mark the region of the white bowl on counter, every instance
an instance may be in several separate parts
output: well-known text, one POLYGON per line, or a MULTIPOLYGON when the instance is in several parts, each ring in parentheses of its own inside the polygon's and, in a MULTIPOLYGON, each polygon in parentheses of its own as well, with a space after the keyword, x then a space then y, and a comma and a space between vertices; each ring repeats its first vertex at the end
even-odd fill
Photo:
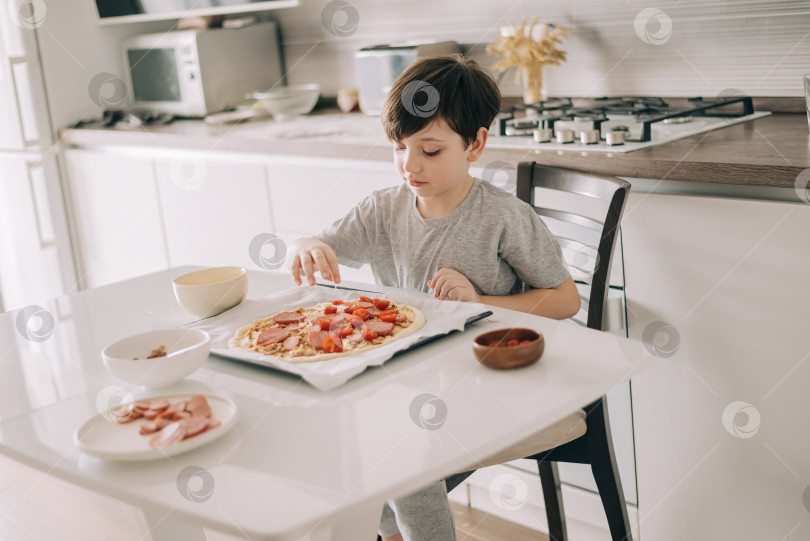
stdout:
POLYGON ((188 312, 200 318, 210 317, 216 315, 237 305, 244 299, 247 292, 247 270, 243 267, 230 266, 226 267, 215 267, 203 269, 184 274, 173 280, 173 288, 179 304, 188 312))
POLYGON ((275 88, 266 92, 258 92, 250 93, 246 97, 256 99, 266 111, 272 114, 275 119, 282 119, 306 114, 312 111, 316 104, 320 95, 320 86, 316 84, 302 84, 275 88))
POLYGON ((169 386, 179 382, 202 366, 210 352, 210 337, 206 332, 198 329, 189 329, 180 328, 150 331, 126 337, 110 344, 102 350, 102 357, 105 365, 114 376, 126 382, 150 388, 157 388, 169 386), (162 348, 164 354, 148 358, 162 348))

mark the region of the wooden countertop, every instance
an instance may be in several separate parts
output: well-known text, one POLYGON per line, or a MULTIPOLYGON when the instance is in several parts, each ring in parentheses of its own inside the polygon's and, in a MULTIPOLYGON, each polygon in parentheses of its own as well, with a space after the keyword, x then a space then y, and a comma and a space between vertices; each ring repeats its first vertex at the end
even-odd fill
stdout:
MULTIPOLYGON (((794 188, 797 176, 810 166, 810 138, 806 114, 778 113, 766 117, 668 143, 627 153, 567 151, 487 149, 478 164, 482 166, 497 160, 511 163, 530 161, 623 177, 745 186, 794 188)), ((252 153, 274 155, 391 161, 391 146, 382 133, 378 118, 355 113, 343 114, 332 111, 324 111, 291 121, 256 120, 235 125, 210 126, 201 121, 183 120, 167 125, 130 130, 116 129, 67 129, 60 132, 61 141, 69 147, 145 146, 157 149, 252 153)))

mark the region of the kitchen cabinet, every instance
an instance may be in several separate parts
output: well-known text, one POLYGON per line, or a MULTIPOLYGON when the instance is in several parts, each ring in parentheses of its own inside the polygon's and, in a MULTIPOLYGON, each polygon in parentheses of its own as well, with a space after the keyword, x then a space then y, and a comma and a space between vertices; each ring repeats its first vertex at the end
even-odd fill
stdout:
POLYGON ((807 520, 810 434, 802 417, 810 408, 807 384, 810 379, 810 290, 806 287, 810 266, 807 233, 810 229, 810 205, 708 197, 631 193, 623 223, 629 337, 641 340, 660 357, 658 363, 631 381, 638 475, 641 539, 668 541, 686 539, 810 539, 810 524, 807 520))
POLYGON ((167 268, 169 260, 164 233, 163 217, 159 205, 158 188, 152 159, 139 157, 131 153, 77 149, 68 149, 64 153, 69 179, 69 188, 79 276, 84 287, 94 287, 167 268))
POLYGON ((171 157, 155 159, 155 166, 170 266, 191 264, 210 266, 236 265, 257 268, 249 253, 250 241, 260 234, 273 231, 270 200, 264 164, 254 161, 241 161, 231 157, 211 158, 189 153, 174 153, 171 157))
POLYGON ((63 294, 73 283, 73 267, 62 264, 71 259, 66 231, 53 225, 65 221, 55 155, 49 155, 0 153, 0 201, 9 206, 0 215, 0 276, 0 311, 19 308, 35 302, 41 303, 63 294))
MULTIPOLYGON (((273 156, 268 159, 267 168, 275 233, 288 244, 301 237, 314 235, 349 212, 356 204, 374 191, 397 185, 401 182, 393 163, 372 161, 300 158, 273 156)), ((374 282, 369 266, 364 266, 360 269, 341 268, 341 279, 364 282, 374 282)))

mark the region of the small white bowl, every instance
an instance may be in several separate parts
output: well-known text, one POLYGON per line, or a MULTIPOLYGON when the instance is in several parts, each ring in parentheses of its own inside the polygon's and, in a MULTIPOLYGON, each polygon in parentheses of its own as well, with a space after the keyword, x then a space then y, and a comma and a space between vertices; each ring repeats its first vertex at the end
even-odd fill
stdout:
POLYGON ((257 100, 266 111, 270 112, 277 119, 281 119, 309 113, 316 106, 320 93, 320 86, 316 84, 302 84, 275 88, 267 92, 255 92, 245 96, 257 100))
POLYGON ((152 388, 166 387, 175 384, 202 366, 210 351, 210 337, 206 332, 198 329, 189 329, 180 328, 144 332, 114 342, 103 349, 102 356, 105 365, 117 378, 130 383, 152 388), (164 346, 167 355, 153 358, 146 358, 160 346, 164 346))
POLYGON ((213 267, 196 271, 179 276, 173 280, 173 286, 176 298, 181 306, 188 312, 201 318, 205 318, 216 315, 237 305, 244 299, 247 292, 247 270, 243 267, 213 267))

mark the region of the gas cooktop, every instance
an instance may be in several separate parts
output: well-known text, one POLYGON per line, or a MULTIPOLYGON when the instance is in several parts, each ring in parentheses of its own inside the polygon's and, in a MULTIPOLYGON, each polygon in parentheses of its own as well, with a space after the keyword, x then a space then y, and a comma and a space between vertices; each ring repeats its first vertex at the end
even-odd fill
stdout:
POLYGON ((628 152, 714 130, 766 116, 771 113, 754 111, 752 98, 747 96, 712 98, 689 98, 683 105, 673 106, 658 97, 624 97, 585 99, 573 101, 569 98, 557 98, 532 104, 513 107, 499 114, 490 132, 488 147, 495 148, 613 152, 628 152))

